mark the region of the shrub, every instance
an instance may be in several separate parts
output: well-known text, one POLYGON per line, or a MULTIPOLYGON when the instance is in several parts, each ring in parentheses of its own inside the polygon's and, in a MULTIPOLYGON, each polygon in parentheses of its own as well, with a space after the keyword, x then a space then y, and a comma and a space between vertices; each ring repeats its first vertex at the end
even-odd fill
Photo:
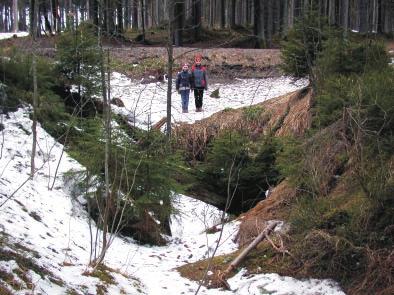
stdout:
POLYGON ((276 142, 272 137, 263 138, 261 142, 250 143, 248 138, 235 131, 229 131, 218 136, 213 142, 209 149, 206 162, 203 166, 205 171, 202 177, 204 182, 213 188, 213 190, 224 197, 232 197, 232 202, 230 206, 230 211, 237 213, 247 210, 252 207, 259 201, 265 197, 265 192, 270 185, 275 185, 280 175, 275 166, 277 146, 276 142))
POLYGON ((283 63, 282 66, 283 73, 299 77, 309 76, 310 80, 314 80, 314 75, 312 71, 316 63, 316 60, 319 54, 323 49, 323 41, 327 39, 328 34, 326 22, 323 18, 319 17, 317 13, 313 11, 309 11, 304 17, 298 19, 295 24, 286 37, 286 39, 282 44, 282 51, 281 49, 283 63))
POLYGON ((77 85, 79 96, 84 96, 88 98, 98 93, 100 88, 100 73, 101 55, 98 45, 99 41, 96 32, 95 28, 91 23, 85 22, 79 25, 74 31, 73 26, 60 35, 57 45, 57 70, 64 76, 62 76, 66 84, 70 85, 77 85))

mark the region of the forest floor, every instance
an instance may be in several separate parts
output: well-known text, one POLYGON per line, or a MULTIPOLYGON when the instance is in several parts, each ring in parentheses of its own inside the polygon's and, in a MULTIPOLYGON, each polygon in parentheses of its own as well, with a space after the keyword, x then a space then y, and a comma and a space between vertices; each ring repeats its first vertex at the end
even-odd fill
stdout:
MULTIPOLYGON (((174 47, 174 73, 180 70, 182 64, 186 63, 193 64, 195 54, 201 54, 203 59, 203 65, 207 67, 210 81, 217 83, 231 81, 237 78, 257 78, 278 77, 282 75, 280 68, 281 54, 279 49, 254 49, 245 32, 241 34, 234 31, 226 31, 222 32, 214 31, 204 33, 205 40, 193 43, 185 41, 184 47, 174 47)), ((163 31, 147 31, 147 38, 150 45, 146 45, 133 41, 137 35, 134 31, 127 35, 128 39, 106 38, 103 43, 105 48, 111 51, 111 61, 112 69, 122 73, 133 79, 143 79, 153 82, 162 80, 165 73, 168 59, 167 49, 164 45, 163 31)), ((35 47, 37 52, 47 57, 55 57, 58 40, 58 36, 43 37, 33 41, 30 37, 15 37, 0 41, 0 48, 16 48, 30 52, 35 47)), ((394 59, 394 41, 388 39, 384 41, 390 54, 394 59)))
MULTIPOLYGON (((235 77, 240 78, 256 78, 277 77, 281 75, 279 65, 281 61, 279 49, 255 49, 233 48, 223 48, 218 46, 224 44, 215 44, 209 47, 210 42, 206 44, 199 42, 199 43, 188 45, 190 47, 174 47, 174 73, 180 70, 182 64, 186 63, 193 64, 195 54, 201 54, 203 59, 203 65, 207 67, 210 81, 219 82, 233 80, 235 77)), ((135 43, 112 39, 104 42, 104 47, 111 51, 111 62, 113 69, 124 74, 133 79, 150 78, 156 81, 161 79, 164 75, 168 57, 166 47, 158 46, 148 46, 135 43)), ((0 40, 0 47, 10 50, 14 48, 30 52, 35 48, 38 53, 51 58, 55 57, 55 53, 58 40, 57 36, 39 38, 35 41, 28 37, 17 37, 0 40)))

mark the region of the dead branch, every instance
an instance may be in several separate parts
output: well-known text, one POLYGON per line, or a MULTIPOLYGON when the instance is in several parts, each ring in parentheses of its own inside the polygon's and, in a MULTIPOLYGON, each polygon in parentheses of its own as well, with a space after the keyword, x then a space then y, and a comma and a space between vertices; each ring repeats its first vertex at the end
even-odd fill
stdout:
POLYGON ((258 244, 266 238, 268 237, 268 236, 275 228, 279 223, 280 222, 272 222, 254 239, 252 243, 241 252, 230 264, 224 272, 219 273, 218 277, 224 288, 225 288, 230 291, 230 287, 226 280, 230 273, 234 271, 237 267, 246 257, 253 249, 257 247, 258 244))

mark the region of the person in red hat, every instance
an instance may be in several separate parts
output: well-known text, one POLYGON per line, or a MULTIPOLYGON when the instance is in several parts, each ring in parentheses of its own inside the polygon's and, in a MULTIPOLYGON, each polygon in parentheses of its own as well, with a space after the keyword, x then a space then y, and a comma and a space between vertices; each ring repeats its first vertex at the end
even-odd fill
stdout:
POLYGON ((178 73, 176 81, 176 90, 181 94, 182 106, 182 112, 184 113, 188 113, 189 95, 192 88, 192 76, 190 72, 189 71, 189 67, 187 63, 184 63, 182 67, 182 71, 178 73))
POLYGON ((207 79, 206 69, 201 63, 202 59, 202 55, 196 55, 195 58, 195 63, 192 67, 192 72, 191 70, 193 84, 194 94, 195 100, 196 112, 200 112, 202 111, 203 99, 204 90, 207 90, 208 86, 207 79))

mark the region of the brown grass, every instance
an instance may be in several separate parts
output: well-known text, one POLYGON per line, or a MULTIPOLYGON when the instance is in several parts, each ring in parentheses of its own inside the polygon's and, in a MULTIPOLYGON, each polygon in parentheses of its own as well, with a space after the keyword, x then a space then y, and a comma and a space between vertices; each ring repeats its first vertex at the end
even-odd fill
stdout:
POLYGON ((272 190, 267 199, 261 201, 253 208, 239 217, 241 222, 236 239, 237 242, 241 247, 253 240, 265 227, 268 220, 285 220, 289 209, 289 205, 296 195, 296 190, 285 180, 272 190))

